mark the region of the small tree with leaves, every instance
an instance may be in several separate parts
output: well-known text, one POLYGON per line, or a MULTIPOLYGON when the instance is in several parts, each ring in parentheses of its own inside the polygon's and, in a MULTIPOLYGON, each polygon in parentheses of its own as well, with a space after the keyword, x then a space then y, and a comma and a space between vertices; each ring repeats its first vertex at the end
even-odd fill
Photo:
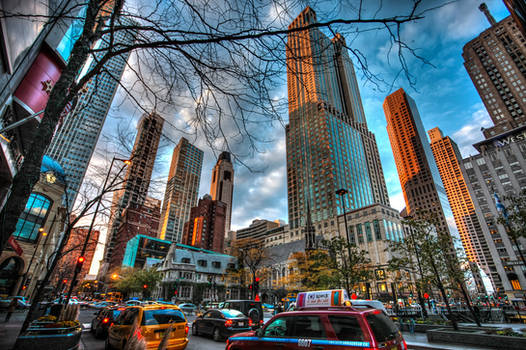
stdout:
POLYGON ((263 269, 263 265, 267 257, 267 252, 262 241, 260 240, 249 238, 242 239, 239 239, 233 242, 231 246, 232 255, 236 257, 238 262, 238 267, 235 272, 235 273, 239 275, 239 279, 242 293, 245 286, 245 281, 250 280, 253 286, 254 285, 257 273, 263 269))
POLYGON ((335 286, 335 271, 329 267, 331 258, 326 250, 317 249, 306 252, 296 252, 291 255, 288 268, 290 273, 281 279, 279 284, 283 285, 292 290, 314 290, 329 289, 335 286))
POLYGON ((523 265, 526 267, 526 260, 521 248, 519 240, 521 239, 526 239, 526 190, 522 190, 519 194, 509 195, 504 197, 505 202, 508 204, 507 209, 501 210, 499 217, 497 221, 505 227, 507 234, 515 246, 523 265))
POLYGON ((350 243, 342 237, 337 236, 329 240, 322 240, 321 247, 326 250, 329 256, 327 268, 332 271, 332 280, 334 285, 343 286, 350 294, 360 282, 370 280, 372 273, 370 264, 371 262, 367 255, 367 252, 361 249, 355 245, 350 243))

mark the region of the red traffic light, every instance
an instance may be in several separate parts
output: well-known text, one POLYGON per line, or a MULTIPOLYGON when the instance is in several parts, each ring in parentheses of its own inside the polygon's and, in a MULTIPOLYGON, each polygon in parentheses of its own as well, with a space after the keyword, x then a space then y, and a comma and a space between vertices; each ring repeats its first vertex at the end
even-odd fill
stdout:
POLYGON ((249 289, 252 289, 252 285, 251 286, 250 284, 249 289))
POLYGON ((176 289, 174 292, 174 295, 177 295, 178 293, 178 291, 176 289))
POLYGON ((257 282, 259 282, 260 278, 258 277, 256 277, 255 280, 257 282))
POLYGON ((144 289, 147 289, 148 287, 147 283, 146 285, 145 283, 143 286, 144 289))
POLYGON ((78 263, 82 264, 83 262, 84 264, 85 258, 86 257, 81 256, 78 258, 78 263))
POLYGON ((63 279, 62 283, 63 282, 65 284, 69 281, 67 279, 63 279))
POLYGON ((424 295, 423 295, 425 299, 429 299, 429 294, 428 293, 424 293, 424 295))

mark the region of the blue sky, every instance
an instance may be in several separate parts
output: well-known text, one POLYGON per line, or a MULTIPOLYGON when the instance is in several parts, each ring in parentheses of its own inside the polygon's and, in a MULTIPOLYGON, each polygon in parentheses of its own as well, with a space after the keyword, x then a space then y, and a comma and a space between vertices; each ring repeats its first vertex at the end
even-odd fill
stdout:
MULTIPOLYGON (((481 1, 461 0, 428 13, 425 19, 405 25, 401 36, 432 64, 428 65, 414 58, 408 60, 409 69, 416 82, 413 88, 401 76, 395 81, 392 88, 384 86, 379 89, 364 79, 361 73, 357 72, 364 107, 369 127, 376 136, 392 206, 400 210, 404 207, 399 181, 386 130, 386 122, 382 107, 383 99, 391 92, 402 87, 415 99, 426 131, 437 126, 457 142, 464 156, 476 153, 471 144, 483 138, 479 127, 491 125, 489 117, 463 65, 462 46, 490 25, 478 8, 481 1)), ((248 226, 253 219, 287 220, 287 196, 286 181, 285 134, 282 125, 272 125, 263 133, 273 141, 261 146, 264 152, 243 156, 243 161, 250 165, 252 170, 235 163, 235 183, 232 228, 237 229, 248 226)), ((381 75, 384 80, 392 82, 398 71, 387 58, 386 39, 383 33, 371 32, 359 36, 353 40, 347 37, 347 43, 361 50, 367 58, 373 72, 381 75)), ((167 125, 164 130, 166 136, 157 158, 151 195, 162 200, 172 150, 181 135, 167 125)), ((111 136, 117 126, 125 121, 131 131, 142 112, 125 97, 122 91, 118 91, 102 134, 111 136)), ((209 192, 212 167, 215 163, 215 156, 207 147, 203 140, 195 139, 191 140, 205 152, 199 197, 209 192)), ((509 14, 501 0, 485 1, 498 22, 509 14)), ((181 108, 165 117, 175 125, 184 121, 192 110, 181 108)), ((401 1, 391 1, 385 7, 385 11, 395 13, 401 1)), ((286 85, 284 81, 282 88, 275 92, 279 96, 286 96, 286 85)), ((323 10, 315 9, 319 20, 324 19, 323 10)), ((99 149, 103 149, 102 138, 99 142, 99 149)), ((98 161, 96 155, 92 162, 98 161)))

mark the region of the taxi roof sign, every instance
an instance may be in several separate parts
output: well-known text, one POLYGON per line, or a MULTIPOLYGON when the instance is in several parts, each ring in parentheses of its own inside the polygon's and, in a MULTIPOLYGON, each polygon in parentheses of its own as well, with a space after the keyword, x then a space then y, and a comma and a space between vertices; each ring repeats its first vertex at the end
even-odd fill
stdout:
POLYGON ((326 307, 343 306, 350 306, 350 300, 347 293, 346 289, 339 289, 335 290, 328 290, 318 291, 304 292, 298 293, 297 297, 296 306, 298 309, 326 307))

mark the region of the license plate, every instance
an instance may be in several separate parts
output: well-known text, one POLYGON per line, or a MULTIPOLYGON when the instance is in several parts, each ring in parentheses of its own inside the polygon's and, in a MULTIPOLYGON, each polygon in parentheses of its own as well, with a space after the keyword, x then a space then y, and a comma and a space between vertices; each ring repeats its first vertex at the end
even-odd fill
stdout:
POLYGON ((396 346, 392 347, 391 346, 391 350, 398 350, 398 347, 396 346))
POLYGON ((243 325, 243 322, 237 322, 237 326, 240 327, 244 326, 243 325))

